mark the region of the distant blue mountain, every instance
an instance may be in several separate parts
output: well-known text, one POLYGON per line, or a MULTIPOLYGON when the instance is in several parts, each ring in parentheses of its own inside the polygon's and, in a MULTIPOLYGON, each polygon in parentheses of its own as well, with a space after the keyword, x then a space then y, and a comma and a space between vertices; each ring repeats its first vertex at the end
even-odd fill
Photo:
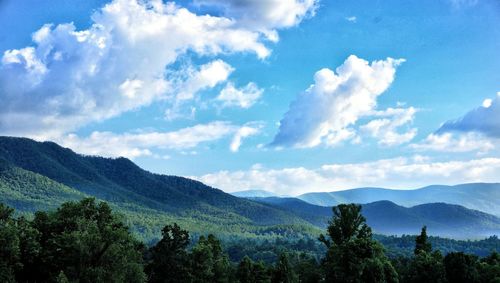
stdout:
POLYGON ((343 203, 358 203, 362 204, 385 200, 407 207, 429 203, 441 202, 460 205, 470 209, 479 210, 493 215, 500 216, 500 184, 496 183, 472 183, 453 186, 434 185, 414 190, 397 190, 378 188, 363 188, 332 192, 327 192, 309 193, 298 196, 298 198, 312 204, 324 206, 331 206, 343 203))
POLYGON ((243 190, 245 191, 240 191, 232 193, 230 193, 234 196, 242 198, 264 197, 277 197, 277 195, 271 192, 263 190, 243 190))
MULTIPOLYGON (((479 238, 495 235, 500 235, 500 218, 492 215, 475 210, 468 209, 462 206, 443 203, 432 203, 419 205, 408 208, 401 206, 389 201, 378 201, 362 205, 362 214, 367 218, 367 222, 372 228, 375 233, 387 235, 418 234, 422 226, 427 225, 430 235, 449 237, 458 239, 479 238)), ((322 227, 326 227, 328 221, 332 216, 332 208, 330 207, 313 205, 296 198, 280 198, 272 197, 270 198, 253 198, 253 200, 273 206, 287 211, 315 225, 322 227)))

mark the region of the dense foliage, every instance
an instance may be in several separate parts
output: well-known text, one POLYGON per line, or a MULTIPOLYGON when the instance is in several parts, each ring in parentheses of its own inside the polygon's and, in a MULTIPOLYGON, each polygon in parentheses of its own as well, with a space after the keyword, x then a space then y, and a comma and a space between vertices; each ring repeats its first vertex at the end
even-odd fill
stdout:
POLYGON ((180 177, 155 174, 145 171, 126 158, 113 159, 94 156, 84 156, 50 142, 36 142, 30 139, 9 137, 0 137, 0 200, 12 207, 16 208, 17 212, 29 216, 38 210, 55 209, 64 202, 90 197, 105 201, 115 210, 124 216, 135 235, 149 243, 156 242, 165 223, 175 222, 196 235, 216 233, 221 237, 228 239, 236 235, 247 238, 300 237, 307 234, 319 234, 319 229, 307 221, 291 213, 269 205, 235 197, 196 181, 180 177))
POLYGON ((122 221, 114 214, 105 202, 96 203, 94 199, 84 199, 78 203, 72 202, 65 203, 54 212, 37 212, 33 221, 28 221, 23 218, 16 219, 12 218, 12 210, 0 205, 0 213, 2 217, 0 231, 3 251, 0 265, 2 269, 3 282, 50 282, 58 278, 81 282, 143 282, 145 278, 142 255, 144 246, 132 236, 122 221))
POLYGON ((434 250, 424 227, 420 235, 414 239, 412 256, 387 257, 382 245, 373 238, 370 228, 361 214, 361 206, 351 204, 334 207, 333 214, 325 236, 321 236, 319 240, 303 239, 290 242, 279 239, 273 241, 260 239, 258 244, 252 240, 233 242, 226 246, 212 234, 201 236, 192 244, 189 232, 176 224, 166 225, 162 231, 162 238, 149 248, 139 242, 130 231, 120 215, 114 214, 108 204, 87 198, 77 202, 67 202, 52 212, 37 212, 31 221, 23 217, 14 217, 14 210, 0 203, 0 282, 241 282, 455 282, 488 283, 500 281, 500 255, 494 251, 484 258, 461 252, 451 252, 443 256, 440 251, 434 250), (254 258, 274 244, 278 246, 267 251, 274 255, 263 260, 254 258))

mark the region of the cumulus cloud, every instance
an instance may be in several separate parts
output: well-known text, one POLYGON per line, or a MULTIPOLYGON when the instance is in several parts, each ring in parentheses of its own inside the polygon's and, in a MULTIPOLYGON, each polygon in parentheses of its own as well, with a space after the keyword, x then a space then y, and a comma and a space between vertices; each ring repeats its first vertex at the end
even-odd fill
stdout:
POLYGON ((249 108, 257 102, 262 95, 263 89, 258 88, 256 84, 252 82, 241 88, 236 88, 233 83, 229 82, 222 90, 215 100, 220 103, 222 107, 237 107, 246 109, 249 108))
POLYGON ((458 119, 446 122, 438 129, 437 133, 440 134, 448 132, 473 132, 480 133, 491 138, 500 138, 500 93, 493 99, 488 99, 484 100, 482 106, 481 106, 470 111, 458 119))
POLYGON ((500 158, 486 158, 463 161, 433 161, 428 158, 417 156, 413 158, 404 157, 360 163, 336 164, 328 164, 315 169, 300 167, 277 169, 266 169, 259 166, 245 171, 222 171, 193 178, 195 178, 212 186, 223 189, 228 192, 258 188, 284 195, 296 195, 309 192, 322 191, 332 191, 342 189, 371 186, 408 189, 434 184, 452 184, 474 182, 499 182, 500 158))
POLYGON ((352 136, 354 126, 359 118, 372 115, 377 105, 377 97, 383 93, 390 86, 394 79, 397 66, 404 62, 404 59, 387 59, 370 63, 351 54, 346 60, 335 72, 325 68, 315 73, 314 83, 291 104, 289 109, 280 123, 279 131, 271 145, 278 146, 312 147, 322 144, 333 145, 352 136))
POLYGON ((319 0, 269 0, 265 1, 259 0, 239 0, 235 1, 219 0, 194 0, 195 4, 207 6, 214 6, 222 8, 224 15, 228 17, 237 19, 238 23, 244 26, 259 30, 270 30, 270 40, 276 40, 277 35, 271 31, 274 29, 291 27, 297 25, 305 18, 314 15, 318 5, 319 0))
POLYGON ((251 124, 247 125, 239 126, 223 121, 217 121, 206 124, 201 124, 179 130, 168 132, 137 132, 116 134, 111 132, 94 132, 86 137, 80 137, 75 134, 68 134, 56 140, 61 145, 72 149, 79 153, 91 155, 97 155, 111 157, 117 157, 121 156, 130 158, 134 158, 142 156, 157 156, 150 150, 154 149, 177 150, 184 152, 189 149, 193 149, 200 144, 204 143, 217 141, 223 138, 232 137, 230 149, 234 151, 238 150, 244 138, 258 133, 259 128, 251 124))
POLYGON ((475 133, 444 133, 438 134, 434 133, 429 135, 422 141, 418 143, 409 145, 410 147, 416 150, 423 151, 458 152, 467 152, 474 151, 482 154, 494 149, 495 147, 491 140, 485 137, 481 134, 475 133))
MULTIPOLYGON (((165 76, 166 69, 182 55, 192 52, 197 55, 211 57, 220 54, 239 52, 250 52, 263 59, 271 52, 263 43, 264 33, 240 24, 237 19, 206 15, 200 16, 172 3, 164 3, 159 0, 144 1, 134 0, 114 0, 93 14, 91 27, 78 31, 73 24, 45 25, 32 35, 33 45, 24 48, 8 50, 2 55, 0 69, 0 101, 0 130, 3 134, 48 137, 71 131, 90 122, 103 120, 140 107, 148 105, 157 100, 169 98, 177 88, 165 76)), ((216 60, 198 69, 200 70, 185 83, 188 89, 180 98, 191 97, 193 92, 225 80, 232 69, 224 62, 216 60)), ((277 22, 284 22, 279 27, 291 24, 292 20, 284 20, 279 16, 277 22)))
POLYGON ((374 115, 382 118, 375 119, 360 127, 360 131, 367 135, 377 139, 379 144, 385 146, 391 146, 398 145, 409 142, 417 135, 417 128, 412 128, 402 133, 398 132, 398 128, 412 122, 417 111, 414 107, 410 107, 408 108, 389 108, 384 111, 377 111, 374 115))

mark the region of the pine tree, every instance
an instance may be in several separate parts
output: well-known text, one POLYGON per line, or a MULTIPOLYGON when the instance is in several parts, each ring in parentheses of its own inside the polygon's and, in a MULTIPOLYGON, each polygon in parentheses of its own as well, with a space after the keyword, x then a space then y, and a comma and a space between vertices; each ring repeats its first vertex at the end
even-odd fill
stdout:
POLYGON ((426 232, 427 228, 426 226, 423 226, 421 230, 421 234, 420 235, 416 237, 416 243, 414 251, 415 256, 421 252, 425 252, 430 253, 432 250, 432 246, 430 242, 428 241, 428 237, 426 232))
POLYGON ((442 283, 446 282, 446 277, 443 262, 443 257, 439 251, 432 252, 432 247, 428 240, 426 230, 426 226, 424 226, 421 231, 420 235, 416 237, 415 243, 414 256, 410 263, 408 270, 408 274, 403 275, 404 281, 412 283, 442 283))
POLYGON ((372 239, 372 235, 371 228, 366 224, 366 220, 361 213, 361 206, 354 204, 342 204, 333 208, 333 219, 329 222, 328 231, 329 239, 323 235, 320 236, 320 241, 324 243, 328 249, 326 256, 323 262, 323 267, 325 271, 325 282, 398 282, 398 276, 395 270, 385 255, 382 246, 377 242, 372 239))

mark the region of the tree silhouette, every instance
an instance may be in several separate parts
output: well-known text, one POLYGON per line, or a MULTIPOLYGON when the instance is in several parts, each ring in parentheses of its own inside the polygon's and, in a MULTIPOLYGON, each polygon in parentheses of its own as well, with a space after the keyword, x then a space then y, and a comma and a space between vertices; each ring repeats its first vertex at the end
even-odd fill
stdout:
POLYGON ((377 242, 372 239, 372 235, 371 228, 366 224, 366 220, 361 214, 361 206, 354 204, 342 204, 333 208, 333 217, 329 224, 328 229, 329 239, 323 235, 320 236, 320 241, 324 243, 328 249, 323 265, 325 272, 325 282, 398 282, 398 276, 394 268, 384 254, 382 246, 377 242))
POLYGON ((162 238, 155 246, 150 249, 150 261, 146 268, 147 273, 149 278, 149 282, 186 282, 189 276, 189 259, 186 250, 189 243, 189 234, 186 230, 182 230, 175 222, 173 225, 166 225, 162 230, 162 238))
POLYGON ((414 254, 416 255, 422 252, 425 252, 430 253, 432 250, 432 246, 430 242, 428 240, 427 231, 427 227, 423 226, 421 230, 421 231, 420 235, 416 237, 415 244, 414 254))
POLYGON ((408 274, 404 275, 403 276, 405 282, 416 283, 441 283, 446 282, 446 277, 443 262, 443 257, 439 251, 432 252, 432 247, 428 240, 426 230, 426 226, 424 226, 421 231, 420 235, 416 237, 415 242, 414 257, 410 263, 408 270, 408 274))

